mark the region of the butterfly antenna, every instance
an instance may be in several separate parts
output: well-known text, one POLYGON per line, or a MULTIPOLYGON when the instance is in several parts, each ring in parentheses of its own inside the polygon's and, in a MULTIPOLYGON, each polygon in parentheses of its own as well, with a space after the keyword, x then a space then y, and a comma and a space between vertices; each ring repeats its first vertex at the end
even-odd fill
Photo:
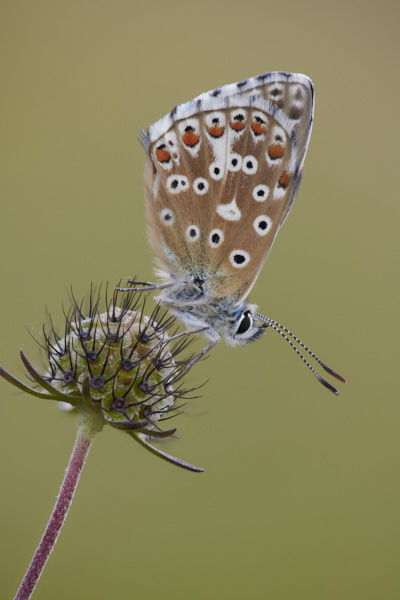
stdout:
POLYGON ((289 338, 288 335, 293 339, 327 372, 332 376, 342 382, 346 384, 346 379, 329 367, 312 352, 301 340, 285 327, 279 323, 269 318, 259 314, 254 314, 254 316, 279 333, 289 344, 303 361, 318 380, 322 384, 335 394, 339 396, 339 391, 321 376, 312 366, 295 345, 289 338))

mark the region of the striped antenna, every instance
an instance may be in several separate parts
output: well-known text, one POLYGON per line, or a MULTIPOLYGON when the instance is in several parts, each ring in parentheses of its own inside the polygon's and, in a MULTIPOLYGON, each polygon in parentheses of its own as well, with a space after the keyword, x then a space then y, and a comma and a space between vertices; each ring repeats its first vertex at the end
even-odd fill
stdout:
POLYGON ((329 367, 312 352, 301 340, 285 327, 277 322, 269 318, 259 314, 254 314, 253 316, 263 322, 267 326, 278 332, 289 344, 297 354, 303 361, 321 384, 328 388, 332 392, 337 395, 339 395, 339 391, 321 376, 312 366, 296 346, 289 338, 290 337, 302 348, 327 372, 332 376, 343 383, 346 383, 346 379, 329 367))

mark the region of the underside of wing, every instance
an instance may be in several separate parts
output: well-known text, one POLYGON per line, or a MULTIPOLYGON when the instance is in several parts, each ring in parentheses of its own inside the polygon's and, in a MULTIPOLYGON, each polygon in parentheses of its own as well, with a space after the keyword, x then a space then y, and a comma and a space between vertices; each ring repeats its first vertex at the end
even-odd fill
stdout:
POLYGON ((311 130, 313 106, 312 83, 304 75, 266 74, 209 92, 186 104, 178 106, 168 115, 150 127, 141 138, 149 154, 146 166, 147 210, 151 243, 164 266, 173 273, 200 282, 205 291, 215 298, 230 295, 237 301, 246 297, 266 259, 277 232, 291 210, 301 178, 302 166, 311 130))

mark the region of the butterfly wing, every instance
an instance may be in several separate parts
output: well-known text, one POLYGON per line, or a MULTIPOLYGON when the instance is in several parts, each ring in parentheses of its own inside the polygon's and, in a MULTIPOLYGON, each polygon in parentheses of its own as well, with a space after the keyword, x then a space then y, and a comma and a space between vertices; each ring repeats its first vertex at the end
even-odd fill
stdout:
POLYGON ((231 296, 236 303, 247 296, 265 261, 277 233, 293 206, 301 179, 303 164, 311 131, 313 114, 313 89, 311 81, 303 75, 270 73, 208 92, 185 104, 177 106, 174 110, 143 133, 142 142, 148 153, 145 175, 150 240, 162 264, 179 279, 190 278, 204 282, 204 288, 212 298, 231 296))

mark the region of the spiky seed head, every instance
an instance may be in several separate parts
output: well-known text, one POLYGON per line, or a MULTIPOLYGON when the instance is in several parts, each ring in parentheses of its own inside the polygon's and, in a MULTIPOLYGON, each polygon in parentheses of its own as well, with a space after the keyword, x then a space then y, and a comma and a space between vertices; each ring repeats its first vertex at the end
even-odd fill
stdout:
POLYGON ((67 334, 61 339, 48 340, 47 344, 50 367, 46 377, 53 388, 63 395, 65 401, 71 400, 73 405, 77 396, 82 396, 85 381, 89 381, 90 397, 94 405, 102 409, 105 419, 112 424, 122 423, 135 424, 146 422, 149 430, 153 430, 163 414, 171 410, 175 402, 172 383, 179 370, 169 347, 167 330, 159 326, 153 317, 143 316, 140 310, 122 309, 113 305, 111 312, 96 313, 85 318, 75 309, 68 320, 67 334))

